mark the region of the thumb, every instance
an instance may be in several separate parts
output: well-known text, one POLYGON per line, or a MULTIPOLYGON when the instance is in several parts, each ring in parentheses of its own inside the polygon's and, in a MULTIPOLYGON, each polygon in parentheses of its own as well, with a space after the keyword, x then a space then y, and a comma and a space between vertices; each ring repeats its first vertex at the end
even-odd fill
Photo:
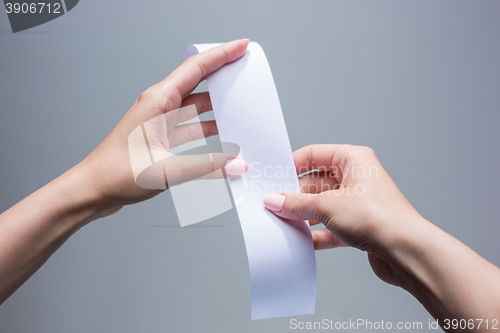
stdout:
POLYGON ((265 207, 276 215, 285 218, 295 220, 315 220, 323 223, 326 215, 319 203, 321 198, 320 194, 300 193, 284 193, 280 194, 273 194, 267 195, 264 199, 264 203, 265 207))

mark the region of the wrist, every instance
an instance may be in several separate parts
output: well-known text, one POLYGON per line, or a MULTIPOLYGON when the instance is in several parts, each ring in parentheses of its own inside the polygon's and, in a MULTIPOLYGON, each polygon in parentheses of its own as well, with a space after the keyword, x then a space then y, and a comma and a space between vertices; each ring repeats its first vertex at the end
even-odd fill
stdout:
POLYGON ((381 251, 383 257, 391 264, 395 277, 397 285, 408 291, 421 301, 421 298, 434 293, 437 289, 433 284, 433 280, 429 273, 429 269, 433 260, 438 259, 439 247, 444 246, 449 240, 446 233, 418 214, 404 218, 392 225, 383 233, 381 251))
POLYGON ((474 252, 459 241, 432 223, 420 216, 403 223, 404 228, 395 231, 385 250, 396 274, 398 285, 413 295, 431 314, 436 319, 450 318, 450 313, 456 313, 452 309, 454 305, 449 296, 451 290, 462 290, 460 283, 456 285, 456 281, 449 278, 461 275, 462 264, 460 262, 463 258, 474 252))
POLYGON ((64 198, 68 212, 76 217, 74 221, 80 227, 94 220, 107 215, 111 211, 117 209, 107 201, 103 193, 100 189, 100 182, 96 176, 85 162, 81 162, 53 181, 59 189, 61 194, 64 198))
POLYGON ((397 285, 408 291, 421 302, 434 318, 441 320, 445 319, 497 318, 500 307, 497 296, 500 291, 500 270, 455 238, 428 221, 421 217, 406 226, 403 233, 396 231, 387 243, 384 249, 384 256, 389 262, 397 278, 397 285))

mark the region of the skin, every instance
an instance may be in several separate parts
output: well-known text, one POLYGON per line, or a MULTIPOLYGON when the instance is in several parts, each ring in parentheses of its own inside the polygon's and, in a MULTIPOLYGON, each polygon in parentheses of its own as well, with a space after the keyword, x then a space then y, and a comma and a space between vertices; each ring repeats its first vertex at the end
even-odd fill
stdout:
POLYGON ((236 40, 189 58, 162 81, 146 90, 138 99, 113 130, 97 148, 80 163, 59 177, 21 201, 0 215, 0 290, 0 305, 45 263, 48 258, 73 234, 86 224, 99 218, 113 214, 124 206, 152 198, 171 186, 200 177, 223 177, 222 172, 212 172, 221 168, 235 156, 223 154, 202 155, 172 158, 170 148, 192 140, 217 134, 217 128, 214 121, 201 122, 201 132, 198 125, 180 125, 194 115, 176 109, 194 104, 199 114, 212 109, 208 93, 192 94, 197 85, 211 72, 241 57, 246 50, 249 40, 236 40), (168 179, 163 178, 163 172, 153 173, 151 177, 161 177, 162 188, 142 188, 136 185, 132 170, 128 139, 131 132, 142 124, 162 114, 166 117, 168 132, 154 131, 153 136, 148 135, 150 148, 167 157, 160 166, 168 172, 168 179))
MULTIPOLYGON (((350 246, 367 252, 369 262, 374 272, 381 280, 407 290, 423 305, 446 331, 444 319, 490 319, 500 319, 500 269, 484 259, 468 247, 421 216, 404 196, 382 166, 371 148, 334 144, 308 146, 294 152, 294 159, 298 174, 315 170, 299 179, 303 193, 282 193, 285 197, 281 211, 272 211, 278 216, 301 220, 309 220, 311 225, 322 223, 325 228, 311 232, 316 250, 350 246)), ((488 331, 483 323, 478 330, 476 321, 475 328, 463 331, 483 332, 488 331)))
MULTIPOLYGON (((209 73, 243 56, 249 40, 237 40, 190 58, 161 82, 146 90, 103 142, 82 162, 0 215, 0 305, 24 283, 71 235, 90 222, 118 211, 124 206, 152 198, 171 186, 200 177, 222 177, 222 173, 212 171, 222 169, 233 156, 225 154, 213 154, 212 161, 208 155, 174 158, 170 152, 170 148, 195 139, 217 134, 217 127, 213 121, 203 122, 201 132, 192 126, 180 124, 194 116, 178 109, 195 103, 199 114, 212 109, 208 93, 192 94, 193 90, 209 73), (129 156, 129 135, 135 128, 160 115, 165 115, 167 131, 155 130, 149 138, 149 148, 167 158, 161 161, 161 171, 168 171, 166 180, 162 174, 152 173, 145 183, 157 183, 159 177, 165 188, 142 188, 136 185, 129 156)), ((352 246, 368 253, 369 262, 376 275, 385 282, 401 287, 414 295, 442 325, 444 319, 500 319, 500 269, 485 260, 469 248, 422 217, 407 200, 383 168, 371 148, 343 145, 314 145, 295 151, 294 156, 298 174, 313 170, 319 170, 299 178, 303 194, 284 194, 283 209, 272 212, 283 217, 310 221, 312 225, 322 223, 326 228, 311 232, 316 250, 344 246, 352 246)), ((477 331, 486 331, 484 325, 477 331)))

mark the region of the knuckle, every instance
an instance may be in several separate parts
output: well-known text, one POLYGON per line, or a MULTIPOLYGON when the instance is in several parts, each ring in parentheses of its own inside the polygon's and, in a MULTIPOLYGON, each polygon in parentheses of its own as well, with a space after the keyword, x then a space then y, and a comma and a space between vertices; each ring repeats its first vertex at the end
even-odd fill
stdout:
POLYGON ((208 69, 205 64, 203 60, 199 59, 197 59, 197 63, 201 71, 202 75, 202 77, 207 75, 209 71, 208 70, 208 69))
POLYGON ((213 168, 214 158, 211 154, 209 154, 204 157, 204 163, 202 163, 203 167, 203 173, 204 175, 208 175, 212 173, 213 172, 213 168))
POLYGON ((137 103, 143 104, 150 108, 158 109, 163 113, 167 112, 167 111, 176 109, 175 95, 170 91, 166 93, 162 93, 162 89, 156 85, 147 89, 141 94, 137 100, 137 103))
POLYGON ((361 147, 363 153, 370 156, 374 156, 376 155, 374 151, 371 147, 366 146, 362 146, 364 147, 361 147))
POLYGON ((138 99, 138 102, 146 102, 150 101, 154 99, 156 95, 156 92, 154 86, 147 89, 142 93, 141 94, 138 99))
POLYGON ((288 214, 292 216, 292 217, 296 217, 300 215, 301 209, 298 199, 296 195, 291 195, 293 196, 288 196, 285 202, 285 209, 287 210, 288 214))
POLYGON ((349 144, 344 144, 340 146, 339 153, 340 156, 349 157, 351 157, 358 152, 359 152, 360 148, 361 147, 351 145, 349 144))
POLYGON ((369 147, 365 146, 353 146, 348 152, 348 156, 350 160, 353 160, 362 163, 369 161, 372 161, 374 157, 376 160, 376 155, 373 149, 369 147))
POLYGON ((316 199, 315 208, 316 218, 318 221, 327 222, 330 218, 332 214, 331 213, 332 204, 331 202, 331 198, 325 195, 318 195, 316 199))
POLYGON ((199 54, 188 58, 188 60, 187 61, 190 67, 196 67, 200 70, 201 74, 201 76, 205 76, 207 74, 207 70, 205 65, 200 54, 199 54))
POLYGON ((191 56, 187 59, 186 58, 185 64, 187 64, 189 66, 193 66, 196 62, 198 60, 196 60, 199 55, 199 54, 191 56))
POLYGON ((285 209, 288 214, 292 217, 296 218, 300 218, 306 216, 313 216, 313 219, 317 220, 317 217, 322 215, 321 210, 318 204, 320 197, 317 195, 307 194, 299 195, 296 194, 292 195, 288 195, 285 204, 285 209))

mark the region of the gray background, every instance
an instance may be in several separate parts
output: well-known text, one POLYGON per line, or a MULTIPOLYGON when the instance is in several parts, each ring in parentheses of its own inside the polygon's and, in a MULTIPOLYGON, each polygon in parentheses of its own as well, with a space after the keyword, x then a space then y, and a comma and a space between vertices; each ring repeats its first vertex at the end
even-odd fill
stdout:
MULTIPOLYGON (((0 13, 0 211, 5 210, 80 161, 101 142, 143 90, 165 77, 181 63, 186 47, 192 43, 225 41, 247 37, 263 45, 275 77, 293 150, 312 143, 348 143, 372 146, 388 171, 415 207, 427 218, 467 244, 487 259, 500 266, 499 220, 500 212, 497 190, 500 185, 498 144, 499 140, 500 72, 499 60, 500 2, 496 1, 340 1, 222 1, 98 1, 82 0, 70 13, 25 33, 11 34, 6 13, 0 13)), ((91 223, 76 234, 24 285, 0 308, 0 332, 289 332, 289 318, 250 321, 250 281, 242 235, 234 209, 193 228, 179 228, 169 192, 147 202, 128 207, 113 216, 91 223)), ((365 254, 352 248, 317 252, 318 287, 316 315, 296 317, 302 321, 365 319, 376 321, 423 321, 426 328, 430 316, 412 296, 377 279, 368 265, 365 254)))

